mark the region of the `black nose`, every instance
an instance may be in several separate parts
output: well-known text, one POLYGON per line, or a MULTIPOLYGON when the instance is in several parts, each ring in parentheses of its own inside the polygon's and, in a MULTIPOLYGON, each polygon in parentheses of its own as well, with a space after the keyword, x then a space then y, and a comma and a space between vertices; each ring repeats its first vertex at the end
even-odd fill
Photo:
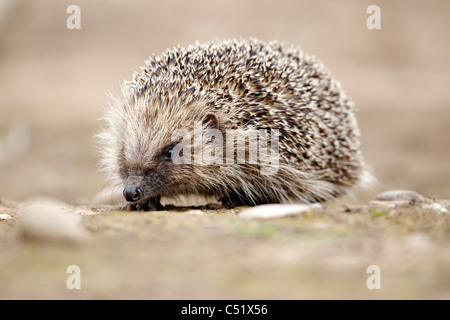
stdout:
POLYGON ((126 186, 123 192, 123 194, 126 200, 130 202, 134 202, 139 200, 142 196, 142 189, 139 187, 135 185, 129 185, 131 186, 126 186))

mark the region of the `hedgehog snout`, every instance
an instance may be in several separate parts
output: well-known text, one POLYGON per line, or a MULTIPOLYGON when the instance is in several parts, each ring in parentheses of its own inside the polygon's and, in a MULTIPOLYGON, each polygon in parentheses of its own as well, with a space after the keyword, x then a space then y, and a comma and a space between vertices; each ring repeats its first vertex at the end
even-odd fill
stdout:
POLYGON ((144 179, 144 175, 132 175, 128 176, 124 183, 124 186, 123 195, 127 202, 136 202, 142 199, 144 195, 143 189, 142 188, 142 184, 144 179))
POLYGON ((142 190, 139 186, 135 185, 129 185, 125 187, 123 191, 123 194, 126 200, 130 202, 135 202, 141 199, 143 194, 142 190))

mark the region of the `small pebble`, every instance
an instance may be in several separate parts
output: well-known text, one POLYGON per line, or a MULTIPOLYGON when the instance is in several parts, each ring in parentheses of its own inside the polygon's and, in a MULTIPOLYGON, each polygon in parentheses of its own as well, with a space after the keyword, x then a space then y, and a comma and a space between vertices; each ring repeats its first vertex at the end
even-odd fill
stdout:
POLYGON ((426 200, 424 199, 426 198, 414 191, 408 190, 390 190, 380 193, 375 199, 375 200, 382 201, 413 201, 421 201, 426 200))
POLYGON ((269 219, 280 218, 290 216, 295 216, 302 215, 306 213, 312 209, 311 206, 304 204, 269 204, 265 205, 261 205, 242 210, 238 215, 243 218, 253 219, 251 218, 260 219, 269 219))
POLYGON ((26 241, 66 243, 77 244, 81 242, 83 238, 83 230, 80 217, 65 210, 59 205, 46 202, 35 202, 25 205, 19 213, 18 225, 22 238, 26 241))
POLYGON ((440 204, 436 202, 431 202, 433 203, 425 203, 420 206, 424 209, 432 210, 439 213, 447 213, 449 212, 445 207, 440 204))
POLYGON ((189 210, 185 212, 186 214, 199 215, 203 215, 204 213, 203 211, 196 209, 191 209, 193 210, 189 210))
POLYGON ((0 220, 5 220, 11 218, 11 216, 7 214, 0 214, 0 220))

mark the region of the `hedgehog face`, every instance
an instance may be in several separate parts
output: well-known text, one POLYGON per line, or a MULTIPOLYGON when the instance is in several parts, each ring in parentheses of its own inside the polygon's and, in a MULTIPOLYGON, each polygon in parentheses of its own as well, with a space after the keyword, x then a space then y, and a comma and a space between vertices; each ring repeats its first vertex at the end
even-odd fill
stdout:
POLYGON ((176 169, 172 162, 172 158, 173 146, 171 145, 164 148, 157 153, 159 155, 159 159, 153 159, 151 163, 148 162, 145 167, 138 164, 124 161, 121 166, 121 170, 120 174, 123 181, 124 187, 123 194, 127 202, 135 203, 144 201, 150 197, 159 195, 166 190, 169 183, 174 174, 174 169, 176 169))
POLYGON ((174 114, 173 109, 167 108, 162 112, 161 108, 155 108, 154 112, 147 111, 140 117, 124 117, 122 128, 126 128, 127 132, 121 137, 122 141, 120 150, 117 157, 118 161, 119 174, 124 186, 123 196, 129 203, 139 203, 144 202, 153 197, 169 196, 188 192, 190 187, 197 186, 202 184, 201 166, 195 165, 192 160, 190 151, 203 146, 203 142, 195 146, 196 139, 193 135, 196 124, 200 123, 203 132, 212 128, 218 128, 218 119, 216 115, 209 112, 198 113, 192 112, 186 117, 186 109, 179 109, 174 114))
POLYGON ((177 174, 179 167, 173 163, 172 158, 174 143, 167 139, 158 139, 158 135, 153 138, 148 138, 145 146, 140 143, 132 144, 143 140, 125 141, 119 153, 119 174, 124 186, 124 196, 127 201, 133 203, 141 202, 152 196, 159 196, 170 191, 170 185, 173 184, 173 179, 177 174))

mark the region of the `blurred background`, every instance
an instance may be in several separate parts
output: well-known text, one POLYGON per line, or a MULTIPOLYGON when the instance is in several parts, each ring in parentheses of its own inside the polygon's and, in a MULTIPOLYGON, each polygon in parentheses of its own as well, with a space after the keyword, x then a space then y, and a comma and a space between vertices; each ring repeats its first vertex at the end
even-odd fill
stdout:
POLYGON ((105 185, 103 175, 97 172, 98 155, 92 138, 99 130, 101 124, 98 120, 109 100, 108 94, 119 96, 121 83, 131 77, 152 53, 158 54, 179 44, 186 46, 196 41, 203 42, 215 39, 256 37, 265 40, 277 39, 288 45, 300 46, 308 53, 316 55, 330 70, 356 104, 362 137, 362 151, 381 184, 357 200, 366 201, 382 189, 412 189, 424 195, 450 198, 450 58, 450 2, 434 0, 363 1, 359 0, 323 1, 238 0, 218 1, 43 1, 0 0, 0 182, 0 198, 21 201, 36 195, 50 195, 74 204, 89 203, 105 185), (377 4, 381 10, 381 30, 369 30, 366 26, 367 6, 377 4), (81 8, 81 30, 69 30, 65 24, 70 15, 65 11, 73 3, 81 8))

